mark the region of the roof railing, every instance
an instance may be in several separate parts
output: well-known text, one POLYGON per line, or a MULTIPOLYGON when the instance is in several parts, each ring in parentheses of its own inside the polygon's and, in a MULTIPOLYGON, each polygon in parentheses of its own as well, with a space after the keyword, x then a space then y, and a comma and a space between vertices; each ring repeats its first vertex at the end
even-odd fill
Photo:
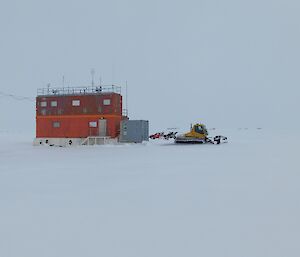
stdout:
POLYGON ((128 110, 126 109, 122 109, 122 116, 128 117, 128 110))
POLYGON ((116 93, 121 94, 121 88, 120 86, 112 85, 100 86, 78 87, 66 87, 58 88, 60 87, 51 88, 53 87, 43 88, 39 88, 37 91, 37 95, 40 96, 48 96, 69 95, 78 95, 91 94, 112 93, 116 93))

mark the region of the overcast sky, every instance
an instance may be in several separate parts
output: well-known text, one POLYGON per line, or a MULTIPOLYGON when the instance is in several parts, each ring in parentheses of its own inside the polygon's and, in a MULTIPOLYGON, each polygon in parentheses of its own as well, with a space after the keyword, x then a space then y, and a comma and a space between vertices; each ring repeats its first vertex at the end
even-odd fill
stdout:
MULTIPOLYGON (((95 68, 97 81, 101 75, 104 84, 113 84, 123 85, 128 81, 129 96, 128 101, 130 117, 134 119, 149 119, 153 129, 164 129, 171 126, 188 127, 191 122, 202 121, 210 127, 300 127, 298 112, 299 108, 300 26, 300 2, 295 0, 253 0, 249 1, 237 0, 199 0, 195 1, 153 0, 149 1, 135 0, 84 1, 0 0, 0 91, 26 96, 35 97, 37 88, 44 87, 49 83, 53 86, 61 86, 63 74, 67 85, 74 86, 90 85, 91 81, 90 69, 95 68)), ((0 96, 0 129, 16 128, 34 130, 34 113, 35 107, 33 102, 19 101, 0 96)))

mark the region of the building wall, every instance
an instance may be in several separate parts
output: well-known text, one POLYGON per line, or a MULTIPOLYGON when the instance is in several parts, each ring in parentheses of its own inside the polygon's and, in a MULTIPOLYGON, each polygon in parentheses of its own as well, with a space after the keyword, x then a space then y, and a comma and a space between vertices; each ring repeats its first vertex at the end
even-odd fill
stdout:
POLYGON ((118 137, 120 129, 121 116, 109 116, 89 115, 86 116, 57 116, 41 117, 37 117, 36 137, 47 137, 58 138, 62 137, 67 138, 84 138, 90 136, 99 136, 99 119, 107 119, 107 129, 106 127, 107 136, 114 137, 118 137), (89 124, 91 122, 96 122, 96 127, 90 127, 89 124), (59 127, 54 127, 54 123, 59 123, 59 127))
POLYGON ((123 142, 129 142, 140 143, 144 141, 148 141, 149 139, 149 122, 145 120, 124 120, 121 122, 120 135, 120 141, 123 142))
POLYGON ((56 96, 36 97, 36 116, 59 115, 66 115, 101 114, 113 114, 122 115, 122 95, 114 93, 108 93, 110 94, 88 95, 79 95, 69 96, 71 95, 63 96, 56 96), (73 100, 80 100, 80 106, 73 106, 72 104, 73 100), (104 102, 106 100, 110 100, 110 104, 105 106, 104 102), (51 106, 51 102, 56 102, 58 106, 51 106), (48 106, 41 106, 45 101, 48 106))
POLYGON ((120 132, 120 123, 123 118, 122 115, 122 96, 115 93, 110 94, 66 96, 55 96, 37 97, 36 102, 36 138, 43 138, 47 137, 52 138, 84 138, 90 136, 99 136, 99 119, 105 119, 107 123, 106 135, 112 137, 117 137, 120 132), (79 100, 80 102, 79 106, 72 106, 72 100, 79 100), (52 107, 51 102, 56 102, 52 107), (105 99, 107 105, 104 104, 105 99), (107 104, 107 100, 109 100, 109 104, 107 104))

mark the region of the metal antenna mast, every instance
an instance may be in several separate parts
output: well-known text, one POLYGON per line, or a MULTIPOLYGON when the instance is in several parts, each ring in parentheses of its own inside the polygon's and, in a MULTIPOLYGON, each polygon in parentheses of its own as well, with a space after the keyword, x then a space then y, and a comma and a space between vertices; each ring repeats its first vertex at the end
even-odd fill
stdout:
POLYGON ((126 105, 127 117, 128 115, 128 84, 126 80, 126 105))
POLYGON ((112 85, 113 85, 115 81, 114 82, 115 78, 115 66, 116 65, 112 64, 112 85))
POLYGON ((92 87, 94 87, 94 79, 95 71, 92 67, 91 71, 92 83, 92 87))

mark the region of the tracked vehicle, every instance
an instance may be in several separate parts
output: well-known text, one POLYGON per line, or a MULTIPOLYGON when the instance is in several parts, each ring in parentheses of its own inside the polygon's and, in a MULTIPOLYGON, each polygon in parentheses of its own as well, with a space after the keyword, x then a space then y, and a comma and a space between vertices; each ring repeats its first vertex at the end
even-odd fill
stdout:
POLYGON ((203 144, 208 143, 215 144, 226 143, 227 141, 227 137, 219 135, 213 137, 209 137, 208 134, 208 130, 207 130, 205 125, 197 123, 198 124, 191 125, 190 131, 184 134, 178 135, 176 134, 179 133, 174 131, 166 133, 162 132, 158 132, 150 136, 149 138, 154 140, 159 139, 166 139, 164 140, 174 139, 174 142, 180 144, 189 144, 187 143, 194 144, 203 144))
POLYGON ((199 123, 192 125, 191 126, 190 132, 188 132, 184 134, 176 136, 175 141, 175 143, 179 143, 186 144, 190 143, 191 144, 203 144, 207 143, 218 144, 222 143, 227 142, 227 137, 226 137, 219 135, 212 138, 208 136, 208 132, 205 125, 203 124, 197 124, 199 123))

